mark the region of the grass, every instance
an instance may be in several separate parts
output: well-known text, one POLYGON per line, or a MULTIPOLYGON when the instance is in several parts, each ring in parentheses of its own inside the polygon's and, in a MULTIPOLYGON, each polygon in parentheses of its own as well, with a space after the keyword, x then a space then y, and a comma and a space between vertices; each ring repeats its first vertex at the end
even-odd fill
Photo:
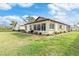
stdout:
POLYGON ((46 55, 51 56, 53 55, 54 56, 79 56, 79 32, 71 32, 58 35, 50 36, 42 36, 30 35, 22 33, 14 32, 0 32, 0 55, 5 56, 3 55, 10 56, 48 56, 46 55))

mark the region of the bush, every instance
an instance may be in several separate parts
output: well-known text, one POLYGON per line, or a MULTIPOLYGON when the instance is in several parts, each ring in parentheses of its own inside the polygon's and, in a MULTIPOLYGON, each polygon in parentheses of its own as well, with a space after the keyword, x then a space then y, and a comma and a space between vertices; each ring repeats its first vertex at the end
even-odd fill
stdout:
POLYGON ((38 32, 34 32, 34 34, 38 34, 38 32))
POLYGON ((39 34, 40 35, 42 35, 41 31, 39 34))
POLYGON ((70 32, 69 30, 68 32, 70 32))
POLYGON ((31 30, 30 32, 33 33, 35 31, 31 30))
POLYGON ((31 31, 28 31, 28 33, 31 33, 31 31))
POLYGON ((59 32, 59 34, 63 33, 64 32, 59 32))
POLYGON ((8 32, 13 31, 11 29, 6 27, 0 26, 0 32, 8 32))
POLYGON ((65 33, 66 33, 66 31, 62 32, 65 33))
POLYGON ((54 32, 54 34, 60 34, 58 32, 54 32))

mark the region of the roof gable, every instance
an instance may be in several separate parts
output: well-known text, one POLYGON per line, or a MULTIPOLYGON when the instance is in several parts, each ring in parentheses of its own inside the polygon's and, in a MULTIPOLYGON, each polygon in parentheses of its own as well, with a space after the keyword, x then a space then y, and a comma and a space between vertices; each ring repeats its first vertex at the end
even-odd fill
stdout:
POLYGON ((47 19, 43 17, 39 17, 34 21, 40 21, 47 20, 47 19))

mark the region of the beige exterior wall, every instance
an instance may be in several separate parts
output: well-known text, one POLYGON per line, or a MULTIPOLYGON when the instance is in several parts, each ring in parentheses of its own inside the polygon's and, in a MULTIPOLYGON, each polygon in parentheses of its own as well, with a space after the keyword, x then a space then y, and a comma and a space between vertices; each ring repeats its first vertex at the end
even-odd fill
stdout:
POLYGON ((32 30, 35 28, 33 26, 38 24, 42 24, 45 23, 46 25, 46 31, 43 31, 39 30, 41 31, 35 30, 38 32, 42 32, 42 34, 47 34, 48 30, 49 25, 48 27, 48 21, 44 21, 44 22, 35 23, 29 24, 26 25, 27 29, 26 32, 29 32, 30 30, 30 24, 32 26, 32 30))
POLYGON ((59 23, 48 21, 42 21, 44 22, 40 22, 29 24, 25 25, 27 26, 27 28, 26 32, 30 31, 30 24, 32 26, 32 30, 34 28, 33 25, 45 23, 46 25, 46 31, 40 31, 42 30, 38 31, 37 29, 38 34, 40 32, 43 34, 53 34, 55 32, 61 32, 68 31, 67 28, 67 26, 59 23), (54 24, 54 26, 55 24, 54 29, 50 29, 50 24, 54 24), (62 29, 60 29, 60 25, 62 25, 62 29))
MULTIPOLYGON (((48 31, 47 32, 48 34, 53 34, 55 30, 55 28, 54 29, 50 29, 50 24, 55 24, 55 22, 52 22, 50 21, 48 22, 48 31)), ((55 27, 55 26, 54 27, 55 27)))
POLYGON ((54 29, 50 29, 50 27, 48 31, 49 34, 53 34, 55 32, 65 32, 63 31, 68 32, 68 30, 67 26, 59 23, 49 21, 49 27, 50 25, 50 24, 54 24, 54 26, 55 24, 54 29), (62 28, 61 30, 60 26, 61 24, 62 28))
POLYGON ((28 24, 29 25, 25 25, 25 31, 28 32, 30 31, 30 25, 28 24))
POLYGON ((21 26, 19 26, 19 30, 25 30, 25 25, 21 26))

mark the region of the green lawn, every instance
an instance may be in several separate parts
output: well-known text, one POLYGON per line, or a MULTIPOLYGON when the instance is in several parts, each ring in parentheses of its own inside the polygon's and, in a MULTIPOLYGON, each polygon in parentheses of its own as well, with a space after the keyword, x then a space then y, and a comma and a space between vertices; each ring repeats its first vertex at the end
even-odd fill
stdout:
POLYGON ((21 56, 19 55, 23 56, 28 55, 26 56, 30 55, 28 56, 34 56, 38 55, 39 57, 39 55, 44 56, 49 55, 47 56, 52 56, 50 55, 55 56, 62 56, 65 55, 65 56, 69 55, 67 56, 72 55, 70 56, 75 55, 73 56, 78 55, 79 55, 79 32, 71 32, 58 35, 50 36, 43 36, 29 35, 21 33, 15 32, 0 32, 0 55, 9 55, 13 56, 11 55, 16 56, 21 56))

